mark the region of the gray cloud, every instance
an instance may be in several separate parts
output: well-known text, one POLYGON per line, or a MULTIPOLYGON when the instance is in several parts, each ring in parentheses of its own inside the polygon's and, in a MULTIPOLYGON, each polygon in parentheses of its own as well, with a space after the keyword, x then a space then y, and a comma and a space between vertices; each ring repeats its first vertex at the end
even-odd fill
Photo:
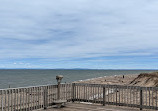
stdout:
POLYGON ((76 1, 68 0, 61 0, 57 1, 47 0, 45 1, 41 0, 27 1, 13 0, 15 1, 7 0, 0 0, 0 49, 1 59, 14 58, 55 58, 59 59, 70 58, 83 58, 94 57, 107 56, 144 55, 158 55, 156 51, 150 49, 157 49, 158 47, 157 43, 158 39, 157 37, 158 33, 158 17, 157 13, 158 9, 157 7, 158 3, 156 0, 147 1, 149 0, 102 0, 98 1, 94 0, 74 0, 76 1))

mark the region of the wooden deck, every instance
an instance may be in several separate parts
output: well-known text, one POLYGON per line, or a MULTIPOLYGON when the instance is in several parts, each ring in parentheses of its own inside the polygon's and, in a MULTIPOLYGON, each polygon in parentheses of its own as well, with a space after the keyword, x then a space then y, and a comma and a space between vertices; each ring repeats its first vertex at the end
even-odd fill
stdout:
MULTIPOLYGON (((68 104, 64 107, 60 108, 59 109, 54 107, 55 106, 50 107, 45 110, 44 109, 36 110, 37 111, 141 111, 137 108, 133 108, 118 106, 108 105, 104 106, 97 104, 80 103, 66 103, 68 104)), ((151 111, 149 110, 142 110, 145 111, 151 111)))
MULTIPOLYGON (((51 110, 45 110, 48 111, 88 111, 94 111, 98 110, 102 111, 135 111, 140 109, 138 108, 149 109, 158 110, 158 87, 149 87, 127 86, 113 85, 93 84, 74 83, 72 84, 61 84, 60 91, 60 99, 62 100, 66 100, 70 103, 67 106, 61 109, 56 109, 51 106, 54 101, 58 100, 58 92, 57 94, 58 89, 57 85, 34 86, 30 87, 19 88, 1 89, 0 92, 0 111, 22 111, 26 110, 33 111, 31 110, 37 111, 37 109, 40 109, 40 111, 44 108, 48 108, 51 110), (85 106, 85 104, 76 104, 76 102, 90 102, 94 104, 90 105, 85 106), (120 107, 121 106, 126 106, 125 110, 120 107), (138 109, 131 109, 129 108, 134 107, 138 109), (75 101, 75 104, 70 102, 75 101), (105 104, 106 105, 105 107, 101 106, 105 104), (96 107, 96 104, 100 104, 98 105, 96 107), (128 110, 126 110, 127 108, 128 106, 128 110)), ((151 110, 147 110, 145 111, 149 111, 151 110)))

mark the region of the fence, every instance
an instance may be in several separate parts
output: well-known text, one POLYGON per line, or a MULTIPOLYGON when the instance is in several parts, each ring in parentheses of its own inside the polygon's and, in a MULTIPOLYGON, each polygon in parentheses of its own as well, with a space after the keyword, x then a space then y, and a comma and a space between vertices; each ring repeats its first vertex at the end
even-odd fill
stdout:
MULTIPOLYGON (((0 90, 0 99, 1 97, 0 106, 0 111, 28 111, 43 108, 45 108, 51 105, 53 101, 57 100, 57 85, 48 85, 46 86, 28 87, 24 88, 20 88, 6 89, 0 90)), ((63 99, 70 100, 71 98, 71 84, 61 84, 60 89, 61 90, 60 95, 61 95, 60 98, 63 99)))
MULTIPOLYGON (((63 99, 69 101, 82 101, 86 102, 97 103, 105 105, 107 104, 114 105, 122 106, 135 107, 142 109, 152 109, 156 110, 158 109, 157 105, 158 101, 157 95, 158 93, 158 88, 156 87, 146 87, 130 86, 112 85, 94 84, 74 83, 72 84, 61 84, 60 89, 60 99, 63 99)), ((0 90, 0 99, 1 97, 0 106, 0 111, 30 111, 42 108, 45 108, 52 105, 53 101, 57 100, 58 85, 47 85, 47 86, 43 86, 29 87, 22 88, 4 89, 0 90)))
POLYGON ((156 87, 148 87, 130 86, 112 85, 94 84, 90 84, 76 83, 75 85, 74 83, 73 101, 82 101, 86 102, 99 103, 104 105, 107 104, 113 105, 124 106, 140 108, 140 110, 145 109, 152 109, 157 110, 158 108, 157 106, 158 100, 157 96, 158 92, 158 88, 156 87))

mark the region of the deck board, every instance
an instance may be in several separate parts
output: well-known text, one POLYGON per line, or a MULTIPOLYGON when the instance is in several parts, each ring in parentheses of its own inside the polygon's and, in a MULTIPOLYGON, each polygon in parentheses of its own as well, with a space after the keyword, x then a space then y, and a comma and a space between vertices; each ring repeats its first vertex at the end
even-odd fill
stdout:
MULTIPOLYGON (((108 105, 104 106, 97 104, 91 104, 77 103, 68 103, 66 106, 58 109, 59 108, 49 107, 47 110, 41 109, 37 111, 141 111, 137 108, 133 108, 118 106, 108 105)), ((148 110, 144 110, 142 111, 146 111, 148 110)))

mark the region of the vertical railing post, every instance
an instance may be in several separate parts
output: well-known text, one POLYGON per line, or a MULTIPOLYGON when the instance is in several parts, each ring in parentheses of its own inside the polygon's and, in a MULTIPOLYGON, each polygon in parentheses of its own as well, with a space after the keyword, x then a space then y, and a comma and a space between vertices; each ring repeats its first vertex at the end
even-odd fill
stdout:
POLYGON ((158 110, 157 105, 157 88, 155 88, 156 94, 156 101, 155 99, 156 105, 156 110, 158 110))
POLYGON ((117 104, 117 85, 115 86, 116 98, 116 106, 117 104))
POLYGON ((3 111, 3 90, 1 90, 1 107, 2 109, 1 110, 3 111))
POLYGON ((75 96, 75 83, 72 83, 72 102, 74 102, 75 96))
POLYGON ((48 90, 46 85, 44 88, 44 109, 47 109, 48 103, 48 90))
POLYGON ((60 82, 58 82, 58 87, 57 98, 59 101, 60 97, 60 82))
POLYGON ((142 110, 143 102, 143 92, 141 86, 140 88, 140 110, 142 110))
POLYGON ((82 86, 84 86, 84 90, 83 93, 84 91, 84 95, 83 99, 86 99, 86 96, 85 85, 82 86))
POLYGON ((62 80, 63 76, 61 75, 57 75, 56 78, 58 85, 58 87, 57 92, 58 90, 57 95, 57 99, 60 100, 60 84, 62 80))
POLYGON ((103 86, 103 106, 105 106, 105 101, 106 103, 105 98, 105 92, 106 94, 105 90, 105 86, 103 86))

